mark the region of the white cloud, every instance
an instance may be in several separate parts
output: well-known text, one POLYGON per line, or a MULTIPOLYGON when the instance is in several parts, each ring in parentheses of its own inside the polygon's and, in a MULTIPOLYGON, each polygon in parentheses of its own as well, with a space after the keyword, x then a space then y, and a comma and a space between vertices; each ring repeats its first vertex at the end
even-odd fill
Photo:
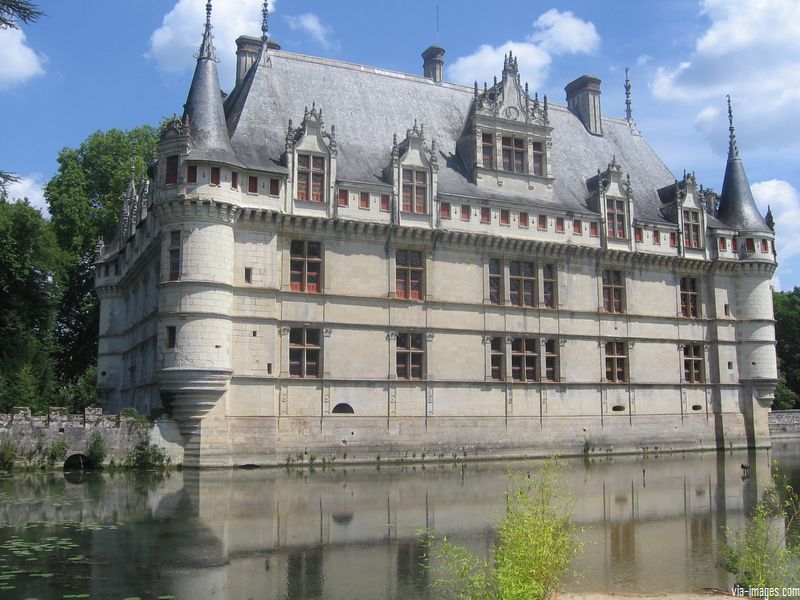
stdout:
POLYGON ((647 54, 643 54, 636 58, 636 65, 637 67, 641 67, 645 65, 650 62, 653 58, 653 57, 647 54))
MULTIPOLYGON (((192 68, 195 63, 195 56, 202 40, 203 27, 205 22, 205 3, 197 0, 178 0, 174 6, 163 18, 161 26, 152 33, 146 57, 155 61, 158 68, 166 73, 177 73, 192 68)), ((212 16, 214 43, 220 63, 219 72, 223 87, 231 87, 235 74, 235 39, 241 35, 261 35, 261 18, 262 0, 226 0, 214 4, 212 16)), ((269 4, 271 15, 275 7, 275 0, 270 0, 269 4)))
POLYGON ((299 30, 306 33, 321 45, 325 50, 329 50, 337 48, 339 44, 332 40, 333 28, 323 24, 315 14, 311 13, 305 13, 297 16, 285 16, 287 23, 292 30, 299 30))
POLYGON ((21 84, 32 78, 44 73, 44 57, 39 55, 26 44, 26 37, 23 31, 16 29, 0 29, 0 55, 2 59, 0 63, 0 90, 8 89, 21 84))
POLYGON ((27 198, 31 206, 40 210, 44 216, 49 217, 48 207, 44 195, 44 185, 41 173, 35 173, 19 178, 19 181, 7 184, 8 198, 11 200, 21 200, 27 198))
POLYGON ((499 47, 483 43, 470 55, 459 57, 447 67, 448 78, 453 81, 470 85, 475 81, 488 82, 500 73, 505 55, 511 50, 518 61, 521 80, 528 82, 531 88, 536 89, 546 80, 553 55, 569 53, 592 53, 599 47, 600 39, 593 24, 577 18, 569 11, 562 13, 555 9, 551 9, 539 16, 533 25, 535 29, 524 41, 507 41, 499 47))
POLYGON ((756 183, 751 186, 752 192, 760 211, 765 214, 769 206, 771 210, 775 221, 776 237, 776 248, 779 259, 786 260, 800 254, 800 196, 797 189, 784 180, 774 179, 756 183))

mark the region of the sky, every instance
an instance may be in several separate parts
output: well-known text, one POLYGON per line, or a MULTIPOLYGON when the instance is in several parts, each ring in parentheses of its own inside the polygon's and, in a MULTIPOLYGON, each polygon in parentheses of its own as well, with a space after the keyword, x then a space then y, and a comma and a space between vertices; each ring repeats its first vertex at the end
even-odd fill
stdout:
MULTIPOLYGON (((522 80, 552 103, 565 104, 564 86, 582 74, 591 73, 602 79, 602 114, 622 117, 625 113, 624 68, 630 67, 634 118, 643 135, 677 177, 690 170, 704 186, 720 192, 729 138, 725 94, 732 97, 738 145, 756 201, 764 214, 769 204, 775 217, 779 266, 773 281, 777 290, 800 286, 800 121, 800 3, 796 0, 675 0, 654 2, 506 0, 502 3, 444 0, 408 0, 401 2, 342 0, 270 0, 270 34, 285 50, 421 75, 423 49, 436 42, 445 48, 445 80, 473 85, 500 76, 504 54, 511 49, 518 58, 522 80)), ((0 30, 0 169, 18 174, 22 180, 10 188, 11 197, 25 197, 47 214, 42 188, 58 169, 57 154, 62 147, 76 147, 93 131, 158 124, 164 116, 182 113, 203 28, 206 0, 38 0, 46 16, 20 30, 0 30)), ((235 38, 242 34, 260 35, 262 0, 215 0, 212 18, 222 87, 228 92, 234 83, 235 38)))

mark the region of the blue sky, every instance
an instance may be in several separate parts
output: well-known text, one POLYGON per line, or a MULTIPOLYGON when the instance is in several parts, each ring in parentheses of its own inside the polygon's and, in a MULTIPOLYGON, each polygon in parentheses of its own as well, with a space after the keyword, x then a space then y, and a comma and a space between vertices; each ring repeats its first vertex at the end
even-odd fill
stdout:
MULTIPOLYGON (((677 177, 685 170, 696 171, 698 181, 719 192, 724 172, 727 137, 726 93, 732 94, 739 147, 757 202, 764 212, 770 203, 777 222, 779 268, 774 283, 779 290, 800 286, 800 118, 800 3, 795 0, 673 0, 669 2, 622 2, 607 0, 552 2, 509 0, 501 3, 437 0, 393 2, 275 0, 271 4, 270 33, 286 50, 421 74, 421 51, 436 40, 436 3, 439 7, 439 42, 446 50, 446 81, 489 81, 501 71, 503 54, 510 48, 519 59, 522 80, 554 103, 564 104, 564 86, 584 72, 601 77, 603 114, 624 116, 624 66, 631 66, 634 118, 645 136, 677 177)), ((40 187, 55 173, 57 152, 64 146, 76 146, 93 131, 158 123, 163 116, 182 112, 204 19, 204 0, 39 0, 47 16, 20 32, 0 30, 0 111, 3 117, 0 169, 14 171, 24 179, 10 189, 12 196, 28 196, 34 205, 45 207, 40 187)), ((233 81, 234 40, 240 33, 259 34, 261 0, 215 0, 213 21, 222 86, 229 90, 233 81)))

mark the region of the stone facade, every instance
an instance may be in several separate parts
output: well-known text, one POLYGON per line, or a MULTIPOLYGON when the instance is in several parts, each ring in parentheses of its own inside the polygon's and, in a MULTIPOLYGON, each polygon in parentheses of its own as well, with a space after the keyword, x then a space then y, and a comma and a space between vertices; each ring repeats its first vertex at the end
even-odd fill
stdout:
POLYGON ((101 302, 98 389, 110 410, 132 405, 145 413, 164 404, 181 426, 189 465, 277 464, 301 453, 369 460, 427 455, 506 456, 595 450, 688 449, 770 445, 767 418, 777 377, 770 281, 775 266, 774 236, 753 204, 731 126, 731 149, 721 196, 704 189, 690 173, 675 181, 630 120, 600 115, 600 80, 585 75, 567 86, 569 109, 530 97, 510 54, 495 85, 473 88, 283 52, 265 34, 257 51, 240 44, 239 59, 252 63, 222 105, 208 21, 184 117, 166 125, 148 181, 130 185, 115 241, 97 248, 97 287, 101 302))

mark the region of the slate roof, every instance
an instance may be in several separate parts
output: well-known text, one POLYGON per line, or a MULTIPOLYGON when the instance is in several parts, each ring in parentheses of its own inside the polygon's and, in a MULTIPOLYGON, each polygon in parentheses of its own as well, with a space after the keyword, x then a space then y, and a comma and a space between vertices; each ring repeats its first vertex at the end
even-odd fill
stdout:
POLYGON ((728 158, 720 199, 718 214, 720 219, 738 231, 743 232, 772 233, 756 206, 741 158, 739 158, 734 142, 728 158))

